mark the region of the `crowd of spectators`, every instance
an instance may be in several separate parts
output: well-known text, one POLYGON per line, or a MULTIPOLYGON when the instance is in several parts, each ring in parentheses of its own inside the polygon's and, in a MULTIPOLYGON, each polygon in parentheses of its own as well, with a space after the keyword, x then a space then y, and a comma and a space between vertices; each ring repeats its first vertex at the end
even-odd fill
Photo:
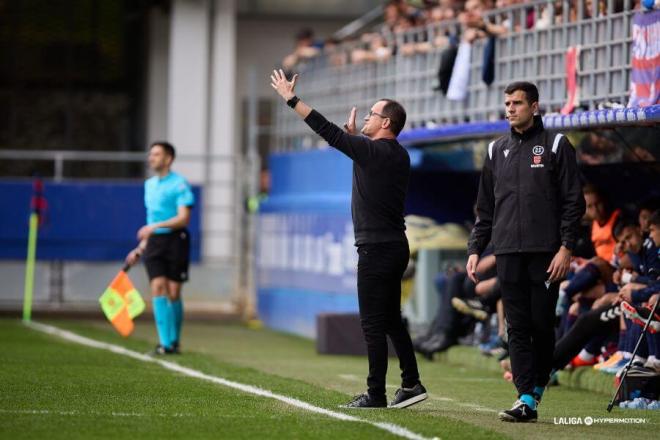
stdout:
MULTIPOLYGON (((573 22, 581 19, 606 15, 608 11, 606 0, 579 2, 575 0, 559 0, 542 7, 513 8, 527 3, 522 0, 426 0, 420 1, 390 0, 383 6, 383 22, 368 32, 348 37, 342 41, 331 38, 324 42, 314 41, 311 29, 306 29, 297 36, 295 50, 283 60, 283 67, 290 72, 298 70, 310 59, 321 55, 332 66, 386 61, 398 52, 405 56, 445 49, 461 41, 472 42, 478 39, 501 36, 509 32, 516 32, 526 29, 543 29, 569 21, 573 22)), ((616 0, 613 5, 612 12, 622 12, 624 5, 624 0, 616 0)), ((634 1, 636 8, 639 1, 634 1)))

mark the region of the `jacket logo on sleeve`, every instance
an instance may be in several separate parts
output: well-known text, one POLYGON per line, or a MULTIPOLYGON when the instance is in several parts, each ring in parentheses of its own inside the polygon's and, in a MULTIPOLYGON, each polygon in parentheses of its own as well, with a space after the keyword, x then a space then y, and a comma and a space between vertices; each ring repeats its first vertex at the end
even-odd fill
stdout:
POLYGON ((542 155, 544 151, 544 147, 540 145, 537 145, 533 147, 532 152, 534 154, 533 159, 533 163, 531 164, 531 168, 541 168, 545 166, 542 162, 542 155))
POLYGON ((505 158, 508 156, 510 150, 508 149, 507 149, 503 150, 503 151, 505 158))

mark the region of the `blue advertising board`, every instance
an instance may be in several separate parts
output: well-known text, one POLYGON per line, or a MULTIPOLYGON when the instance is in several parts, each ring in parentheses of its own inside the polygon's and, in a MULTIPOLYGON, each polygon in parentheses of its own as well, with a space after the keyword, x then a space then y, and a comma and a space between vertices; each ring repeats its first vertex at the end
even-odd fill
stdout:
MULTIPOLYGON (((59 183, 44 181, 44 192, 47 205, 38 234, 37 259, 42 260, 99 261, 123 261, 128 251, 137 245, 136 232, 146 222, 143 182, 128 183, 72 182, 59 183)), ((1 181, 0 186, 0 204, 3 208, 0 218, 0 259, 24 259, 26 254, 32 183, 28 181, 1 181)), ((191 259, 198 262, 200 257, 201 191, 199 187, 192 187, 196 200, 189 227, 191 234, 191 259)))
POLYGON ((335 312, 357 312, 356 275, 357 258, 350 212, 350 197, 352 177, 352 162, 335 150, 319 150, 301 153, 285 153, 273 155, 270 160, 273 185, 269 197, 260 208, 257 235, 256 275, 258 311, 260 319, 271 328, 314 338, 316 333, 315 324, 318 313, 335 312))

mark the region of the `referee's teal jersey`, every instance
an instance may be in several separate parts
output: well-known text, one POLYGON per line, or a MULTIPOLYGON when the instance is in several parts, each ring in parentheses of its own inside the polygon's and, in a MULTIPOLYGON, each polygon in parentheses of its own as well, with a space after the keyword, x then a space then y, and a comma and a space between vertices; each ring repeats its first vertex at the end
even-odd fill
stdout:
MULTIPOLYGON (((145 191, 145 203, 147 214, 147 224, 152 224, 168 220, 176 216, 179 206, 186 206, 192 207, 195 202, 193 193, 189 184, 184 177, 172 171, 164 177, 154 176, 146 180, 144 185, 145 191)), ((153 233, 160 234, 171 232, 171 228, 158 228, 153 233)))

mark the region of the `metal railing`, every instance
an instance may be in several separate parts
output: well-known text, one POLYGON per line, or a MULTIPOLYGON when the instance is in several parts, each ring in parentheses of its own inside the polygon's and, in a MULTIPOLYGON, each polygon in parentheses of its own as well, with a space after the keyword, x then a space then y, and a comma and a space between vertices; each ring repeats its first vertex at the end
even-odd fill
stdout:
MULTIPOLYGON (((525 80, 537 83, 541 97, 541 106, 544 112, 557 112, 567 101, 565 62, 567 48, 580 47, 576 78, 580 93, 579 108, 592 110, 605 100, 625 104, 629 93, 631 26, 634 11, 629 0, 622 1, 623 10, 615 11, 615 0, 608 0, 606 10, 596 10, 598 2, 592 2, 593 10, 586 12, 584 2, 577 2, 576 10, 571 11, 570 0, 563 0, 561 14, 554 1, 538 0, 484 14, 485 21, 505 27, 509 31, 495 40, 494 82, 489 86, 481 80, 486 39, 480 39, 471 44, 469 80, 466 99, 459 101, 450 100, 436 89, 441 56, 446 46, 432 44, 436 36, 459 34, 460 24, 456 21, 441 22, 385 37, 400 47, 409 41, 428 41, 431 48, 421 53, 404 55, 401 50, 386 61, 331 66, 324 56, 309 62, 301 73, 297 87, 298 93, 306 102, 332 121, 341 124, 345 121, 352 106, 358 107, 359 116, 363 116, 377 99, 387 97, 400 101, 407 110, 408 118, 406 128, 484 120, 501 120, 503 115, 502 92, 511 81, 525 80), (528 29, 529 16, 535 17, 534 25, 528 29)), ((275 133, 277 151, 308 149, 324 144, 285 106, 278 106, 275 133)))
MULTIPOLYGON (((191 296, 197 304, 210 304, 219 297, 236 303, 240 288, 238 276, 242 273, 240 266, 244 260, 243 253, 248 252, 243 246, 245 215, 243 208, 247 187, 246 182, 255 171, 248 158, 226 155, 181 154, 177 156, 175 169, 187 177, 192 183, 201 185, 203 189, 202 248, 203 264, 193 266, 194 278, 189 289, 191 296), (215 241, 228 245, 227 256, 209 255, 208 247, 215 241), (217 225, 219 217, 229 219, 221 227, 217 225)), ((94 176, 92 180, 143 180, 148 174, 145 152, 104 151, 34 150, 0 150, 0 160, 5 166, 4 178, 28 178, 23 170, 31 167, 32 163, 52 162, 52 174, 42 174, 41 178, 52 179, 57 182, 90 180, 76 177, 80 168, 92 164, 111 164, 103 175, 94 176), (133 166, 129 173, 121 167, 128 164, 133 166), (11 166, 13 162, 27 167, 11 166)), ((95 285, 90 279, 107 277, 117 268, 117 263, 40 261, 36 297, 42 309, 57 307, 67 309, 73 307, 94 308, 97 304, 96 290, 90 288, 95 285), (94 277, 83 277, 86 272, 95 273, 94 277)), ((8 280, 8 288, 0 297, 0 309, 16 307, 19 302, 18 292, 22 291, 22 277, 15 277, 17 267, 22 268, 21 263, 14 261, 0 261, 0 271, 8 280)), ((142 286, 147 285, 141 270, 135 273, 142 286)))

